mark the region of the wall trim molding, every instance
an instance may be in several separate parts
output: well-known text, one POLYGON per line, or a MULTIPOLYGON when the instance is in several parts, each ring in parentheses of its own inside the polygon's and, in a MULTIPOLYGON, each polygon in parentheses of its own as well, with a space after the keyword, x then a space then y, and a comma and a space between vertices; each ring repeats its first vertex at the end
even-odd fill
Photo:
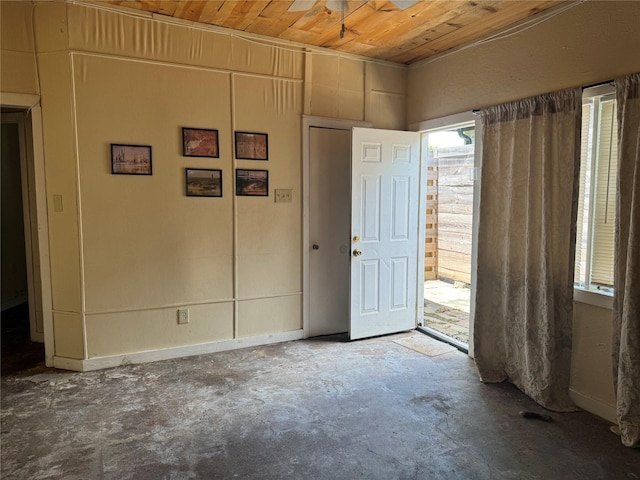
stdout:
POLYGON ((594 414, 611 423, 617 426, 616 410, 615 406, 610 405, 592 397, 579 392, 571 388, 569 391, 571 398, 578 407, 593 414, 594 414))
POLYGON ((243 348, 253 347, 299 340, 303 338, 303 329, 286 332, 269 334, 250 337, 239 338, 203 344, 185 346, 125 354, 92 358, 83 360, 72 359, 58 356, 54 357, 54 368, 83 372, 92 371, 134 364, 140 364, 191 356, 214 353, 243 348))
MULTIPOLYGON (((239 71, 227 69, 220 67, 183 63, 165 59, 151 59, 134 57, 109 53, 77 49, 70 49, 63 52, 68 53, 73 57, 78 56, 93 57, 136 63, 151 65, 155 65, 194 70, 216 73, 228 76, 245 76, 257 78, 273 79, 300 84, 304 83, 304 78, 298 78, 285 76, 264 74, 247 71, 239 71)), ((49 52, 49 54, 57 52, 49 52)))
POLYGON ((19 93, 9 92, 0 92, 0 103, 4 106, 8 107, 31 108, 39 104, 40 99, 39 95, 19 93))

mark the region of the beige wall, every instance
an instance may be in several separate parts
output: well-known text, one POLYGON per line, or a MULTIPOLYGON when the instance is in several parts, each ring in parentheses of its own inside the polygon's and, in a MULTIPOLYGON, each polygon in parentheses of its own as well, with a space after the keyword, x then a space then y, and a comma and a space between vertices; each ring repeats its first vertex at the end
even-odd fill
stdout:
POLYGON ((565 88, 587 85, 607 80, 640 70, 640 56, 637 49, 640 44, 640 2, 628 1, 588 1, 521 33, 499 40, 457 52, 410 68, 408 79, 408 95, 411 100, 408 106, 408 124, 415 123, 565 88))
POLYGON ((38 94, 37 79, 35 71, 34 44, 34 38, 32 25, 33 6, 32 2, 9 2, 1 1, 0 6, 0 20, 1 24, 0 33, 0 85, 3 93, 38 94))
POLYGON ((615 423, 615 399, 612 374, 612 359, 611 350, 612 328, 611 319, 612 313, 610 308, 604 308, 583 303, 575 302, 574 307, 574 318, 571 381, 571 396, 577 405, 615 423))
MULTIPOLYGON (((534 27, 510 37, 467 49, 411 67, 408 76, 408 123, 412 124, 551 91, 601 82, 640 70, 640 56, 637 49, 640 44, 640 2, 616 1, 588 1, 580 4, 534 27)), ((571 387, 573 397, 580 406, 610 420, 615 418, 611 364, 611 310, 576 302, 574 313, 574 344, 571 387)))
POLYGON ((302 261, 301 114, 372 122, 377 127, 404 129, 406 116, 406 68, 302 50, 179 23, 156 20, 144 14, 59 2, 2 2, 2 91, 37 93, 38 79, 41 87, 48 206, 55 357, 64 359, 85 360, 191 346, 302 330, 302 261), (152 145, 153 176, 111 175, 110 143, 152 145), (181 126, 219 130, 220 158, 189 158, 181 155, 181 126), (223 198, 185 197, 185 167, 223 170, 223 198), (233 131, 266 132, 269 136, 269 161, 233 160, 233 131), (235 197, 234 168, 269 169, 269 197, 235 197), (275 187, 293 190, 293 202, 275 204, 273 194, 275 187), (177 308, 189 308, 190 324, 177 325, 177 308), (9 76, 3 67, 22 61, 17 73, 9 76), (62 199, 62 209, 54 208, 53 195, 62 199), (38 74, 35 70, 34 44, 37 48, 38 74), (340 75, 323 75, 335 69, 340 75))
POLYGON ((365 62, 351 58, 321 54, 308 54, 307 59, 307 69, 309 77, 307 85, 305 113, 314 116, 371 122, 376 128, 406 130, 406 116, 407 94, 406 82, 407 74, 406 68, 402 66, 365 62))

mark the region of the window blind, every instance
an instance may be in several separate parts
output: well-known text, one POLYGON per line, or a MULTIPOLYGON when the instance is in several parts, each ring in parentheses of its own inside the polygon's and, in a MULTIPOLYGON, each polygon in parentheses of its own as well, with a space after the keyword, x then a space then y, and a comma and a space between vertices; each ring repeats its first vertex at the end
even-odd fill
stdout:
POLYGON ((589 224, 589 199, 592 142, 593 102, 591 101, 582 105, 582 112, 580 168, 580 191, 577 216, 576 254, 575 271, 575 282, 580 285, 584 285, 586 280, 586 270, 588 250, 589 224))
POLYGON ((615 208, 617 169, 617 150, 616 103, 614 99, 600 101, 598 132, 596 151, 596 162, 594 202, 592 259, 591 268, 591 283, 613 286, 614 238, 616 212, 615 208))

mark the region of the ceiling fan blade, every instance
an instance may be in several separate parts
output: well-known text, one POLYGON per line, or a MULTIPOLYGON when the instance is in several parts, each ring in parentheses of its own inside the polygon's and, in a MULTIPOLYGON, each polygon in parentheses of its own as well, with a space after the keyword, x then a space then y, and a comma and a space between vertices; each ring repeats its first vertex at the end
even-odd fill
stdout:
POLYGON ((419 2, 421 0, 391 0, 391 3, 395 4, 399 9, 403 10, 408 8, 419 2))
POLYGON ((310 9, 315 4, 316 0, 295 0, 290 6, 287 11, 294 12, 305 11, 310 9))

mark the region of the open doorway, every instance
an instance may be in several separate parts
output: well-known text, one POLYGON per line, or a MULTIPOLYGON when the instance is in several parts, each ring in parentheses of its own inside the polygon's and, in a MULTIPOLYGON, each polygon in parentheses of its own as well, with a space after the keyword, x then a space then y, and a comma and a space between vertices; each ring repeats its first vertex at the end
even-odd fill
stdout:
POLYGON ((471 332, 470 318, 472 289, 472 257, 474 214, 474 196, 476 132, 475 122, 446 126, 429 132, 423 136, 423 146, 427 163, 427 210, 425 244, 424 299, 424 316, 423 329, 429 334, 454 345, 460 349, 468 352, 471 332))
POLYGON ((30 187, 29 170, 33 170, 33 161, 29 157, 27 122, 31 120, 27 111, 3 107, 1 127, 1 257, 2 273, 1 294, 2 376, 45 364, 42 317, 38 320, 37 312, 42 310, 39 306, 38 297, 35 293, 40 278, 35 267, 38 263, 38 255, 33 255, 35 217, 29 204, 34 192, 30 187))

